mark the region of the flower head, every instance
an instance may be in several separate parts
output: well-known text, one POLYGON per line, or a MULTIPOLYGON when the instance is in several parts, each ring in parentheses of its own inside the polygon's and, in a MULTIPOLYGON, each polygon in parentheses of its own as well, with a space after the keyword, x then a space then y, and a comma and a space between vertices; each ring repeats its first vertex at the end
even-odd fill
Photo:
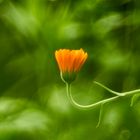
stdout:
POLYGON ((86 60, 88 56, 88 54, 87 53, 82 50, 84 49, 77 50, 61 49, 59 51, 58 49, 55 53, 55 56, 59 67, 62 78, 65 82, 73 82, 71 81, 75 80, 76 76, 76 73, 79 71, 86 60))

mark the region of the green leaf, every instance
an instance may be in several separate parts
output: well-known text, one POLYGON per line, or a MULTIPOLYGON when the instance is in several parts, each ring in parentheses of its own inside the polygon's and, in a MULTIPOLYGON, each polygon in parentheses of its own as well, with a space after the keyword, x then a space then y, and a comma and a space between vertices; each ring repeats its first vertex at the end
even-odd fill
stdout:
POLYGON ((132 107, 135 103, 136 102, 137 102, 140 96, 140 93, 133 95, 131 99, 131 102, 130 106, 132 107))

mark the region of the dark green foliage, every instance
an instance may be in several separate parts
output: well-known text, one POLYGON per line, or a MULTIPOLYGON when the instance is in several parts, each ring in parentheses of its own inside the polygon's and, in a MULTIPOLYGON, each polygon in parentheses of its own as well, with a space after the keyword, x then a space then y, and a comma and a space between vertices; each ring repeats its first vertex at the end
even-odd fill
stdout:
POLYGON ((104 105, 100 126, 96 128, 99 112, 99 108, 87 111, 78 110, 71 106, 66 96, 65 86, 61 80, 59 75, 59 71, 54 56, 54 51, 61 48, 78 49, 82 48, 87 51, 89 56, 85 64, 78 75, 77 79, 72 85, 72 92, 75 100, 81 104, 88 104, 113 96, 99 87, 92 85, 93 80, 99 81, 114 90, 122 92, 140 88, 140 0, 0 0, 0 140, 86 140, 138 140, 140 136, 139 132, 140 128, 140 107, 139 98, 130 108, 130 97, 118 100, 104 105))

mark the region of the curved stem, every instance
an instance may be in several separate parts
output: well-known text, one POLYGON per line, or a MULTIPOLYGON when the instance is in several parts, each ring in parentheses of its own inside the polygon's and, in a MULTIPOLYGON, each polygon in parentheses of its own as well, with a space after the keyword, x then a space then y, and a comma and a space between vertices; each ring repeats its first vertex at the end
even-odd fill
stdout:
POLYGON ((77 108, 82 109, 91 109, 99 105, 101 105, 105 103, 110 102, 114 100, 123 96, 128 96, 126 95, 134 94, 138 92, 140 92, 140 89, 135 90, 127 92, 123 92, 123 93, 116 92, 99 83, 97 82, 93 82, 96 84, 102 87, 108 91, 116 95, 118 95, 110 98, 104 99, 95 103, 87 105, 81 105, 76 102, 73 98, 71 92, 71 85, 67 83, 66 82, 67 95, 70 100, 71 104, 77 108))
POLYGON ((88 105, 81 105, 76 102, 73 98, 71 92, 71 85, 70 84, 66 84, 67 91, 67 95, 70 100, 71 104, 77 108, 82 109, 91 109, 97 106, 107 102, 111 101, 120 97, 121 96, 117 96, 102 100, 98 102, 88 105))

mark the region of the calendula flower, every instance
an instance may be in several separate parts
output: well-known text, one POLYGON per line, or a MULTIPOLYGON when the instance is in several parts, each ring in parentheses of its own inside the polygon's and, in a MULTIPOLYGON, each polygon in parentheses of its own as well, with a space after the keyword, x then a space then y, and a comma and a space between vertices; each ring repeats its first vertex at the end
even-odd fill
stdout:
POLYGON ((88 54, 87 53, 82 50, 84 49, 76 50, 62 49, 55 51, 55 57, 57 61, 60 71, 61 77, 64 82, 70 83, 75 80, 78 70, 79 71, 86 60, 88 56, 88 54))

